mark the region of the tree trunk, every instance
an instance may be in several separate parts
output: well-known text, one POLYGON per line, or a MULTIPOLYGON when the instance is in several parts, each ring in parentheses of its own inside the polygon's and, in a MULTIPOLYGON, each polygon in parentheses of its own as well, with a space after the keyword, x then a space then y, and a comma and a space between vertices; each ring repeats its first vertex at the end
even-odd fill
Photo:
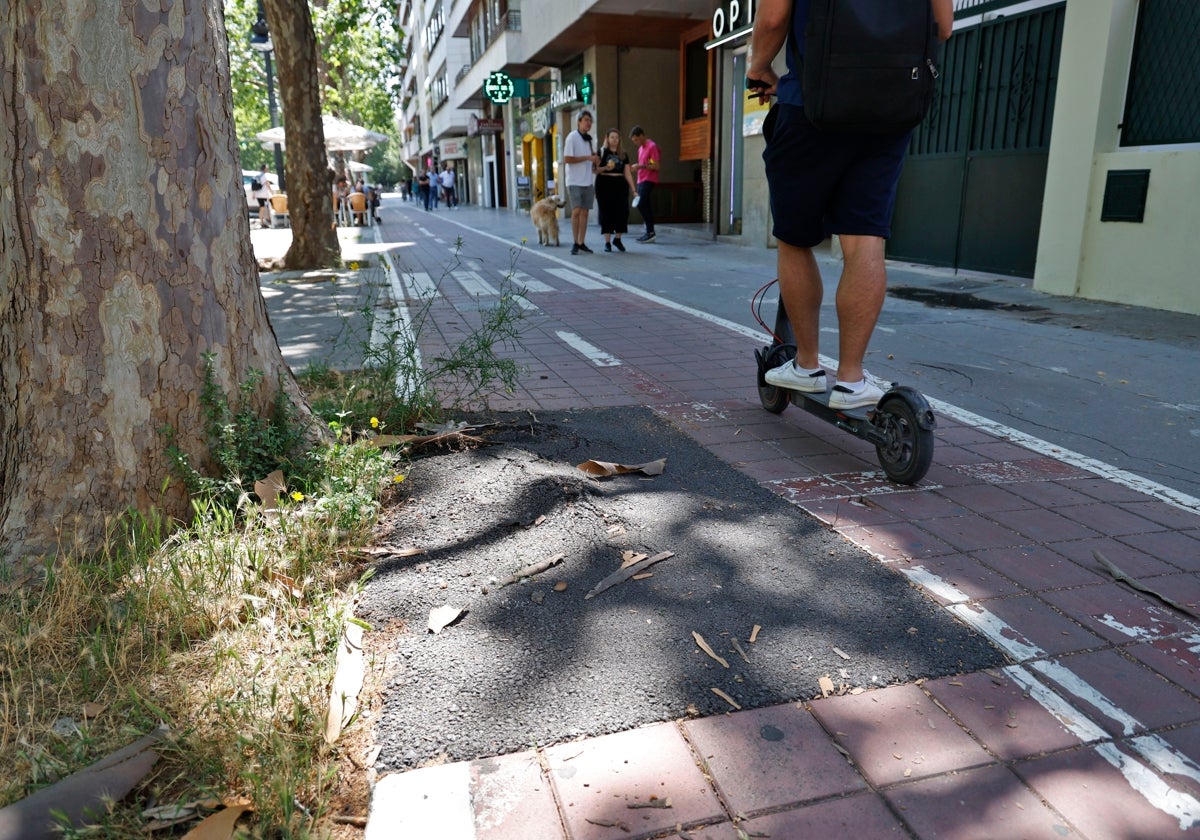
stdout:
POLYGON ((286 177, 288 188, 288 205, 292 228, 292 241, 284 260, 284 268, 297 269, 334 266, 341 260, 332 204, 332 184, 327 160, 322 120, 316 37, 307 0, 265 0, 264 5, 276 57, 287 147, 286 177))
POLYGON ((176 444, 197 464, 209 463, 199 398, 205 353, 214 352, 217 380, 233 400, 251 368, 265 373, 257 407, 265 411, 279 386, 301 407, 305 404, 279 350, 259 288, 240 176, 221 0, 194 0, 150 5, 132 0, 81 5, 63 0, 21 0, 0 6, 0 207, 0 565, 54 552, 63 545, 96 546, 106 517, 125 510, 158 507, 177 517, 186 517, 189 502, 178 480, 162 492, 170 472, 162 429, 174 429, 176 444))

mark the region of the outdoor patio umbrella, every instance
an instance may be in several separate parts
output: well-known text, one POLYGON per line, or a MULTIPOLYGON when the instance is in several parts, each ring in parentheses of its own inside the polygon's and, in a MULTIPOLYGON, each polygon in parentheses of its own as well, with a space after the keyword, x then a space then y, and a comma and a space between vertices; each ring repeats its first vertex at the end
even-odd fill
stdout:
MULTIPOLYGON (((327 150, 331 152, 346 151, 365 151, 387 140, 387 136, 329 115, 324 115, 322 119, 327 150)), ((286 149, 285 131, 281 125, 258 133, 254 136, 268 149, 277 143, 286 149)))

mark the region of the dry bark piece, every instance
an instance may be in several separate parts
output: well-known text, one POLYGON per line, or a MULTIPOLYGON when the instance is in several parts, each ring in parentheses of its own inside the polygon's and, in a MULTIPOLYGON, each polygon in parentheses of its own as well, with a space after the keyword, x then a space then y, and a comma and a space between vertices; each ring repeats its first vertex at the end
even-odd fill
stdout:
POLYGON ((673 556, 673 552, 665 551, 639 561, 631 565, 623 567, 605 578, 585 595, 585 600, 589 599, 611 587, 640 573, 649 566, 673 556))
POLYGON ((560 553, 546 559, 522 568, 505 580, 500 583, 498 587, 502 587, 519 582, 522 578, 531 577, 547 570, 558 564, 565 558, 565 554, 560 553))
POLYGON ((819 686, 823 696, 827 697, 834 692, 835 687, 831 679, 826 676, 819 677, 819 686))
POLYGON ((339 738, 343 728, 353 717, 357 709, 357 697, 362 687, 365 675, 365 667, 362 644, 363 628, 355 622, 347 622, 337 650, 334 679, 331 687, 324 736, 326 742, 332 744, 339 738))
POLYGON ((91 765, 24 799, 0 809, 0 840, 50 840, 61 836, 59 817, 74 827, 82 826, 91 816, 104 814, 108 802, 120 800, 149 773, 159 756, 152 748, 168 733, 164 726, 152 733, 103 758, 91 765))
POLYGON ((755 643, 757 636, 762 628, 761 626, 756 624, 753 627, 749 640, 750 643, 755 643))
POLYGON ((720 689, 714 687, 709 690, 725 701, 736 710, 740 710, 743 708, 732 697, 720 689))
POLYGON ((695 631, 692 631, 692 635, 697 644, 703 652, 727 669, 729 668, 729 664, 727 660, 715 653, 711 647, 702 636, 702 635, 695 631))
POLYGON ((749 658, 741 646, 736 637, 731 637, 731 641, 732 645, 738 654, 748 663, 750 662, 749 658))
POLYGON ((1153 596, 1166 605, 1194 618, 1200 618, 1200 613, 1164 595, 1152 588, 1129 576, 1097 550, 1093 550, 1094 556, 1116 581, 1126 583, 1134 589, 1153 596))
POLYGON ((627 808, 632 809, 669 809, 673 807, 670 798, 658 799, 652 797, 649 801, 643 802, 631 803, 627 804, 627 808))

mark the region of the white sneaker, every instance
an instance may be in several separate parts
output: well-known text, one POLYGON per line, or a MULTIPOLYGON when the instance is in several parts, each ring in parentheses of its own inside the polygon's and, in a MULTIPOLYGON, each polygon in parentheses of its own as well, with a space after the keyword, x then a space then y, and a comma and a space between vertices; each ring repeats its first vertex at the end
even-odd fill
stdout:
POLYGON ((808 373, 797 369, 791 360, 779 366, 764 373, 764 379, 768 384, 778 387, 810 393, 824 393, 827 388, 827 378, 824 370, 819 369, 812 373, 808 373))
POLYGON ((873 408, 885 393, 875 382, 873 377, 864 370, 863 384, 856 389, 852 389, 844 384, 840 383, 835 384, 830 394, 829 407, 836 410, 846 410, 858 408, 873 408))

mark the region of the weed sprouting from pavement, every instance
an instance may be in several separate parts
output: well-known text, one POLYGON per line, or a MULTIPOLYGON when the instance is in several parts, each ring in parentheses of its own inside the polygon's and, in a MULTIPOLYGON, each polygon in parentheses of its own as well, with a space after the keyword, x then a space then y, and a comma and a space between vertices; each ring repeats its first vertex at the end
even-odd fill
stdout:
MULTIPOLYGON (((20 575, 10 569, 0 579, 0 763, 9 770, 0 781, 0 808, 41 789, 165 724, 154 771, 131 798, 107 805, 87 829, 62 828, 64 836, 144 836, 153 820, 142 813, 148 801, 178 807, 182 822, 196 822, 226 801, 249 804, 255 837, 324 837, 343 748, 323 740, 335 654, 366 576, 367 555, 355 548, 368 542, 383 500, 404 480, 403 453, 381 444, 386 436, 470 406, 496 389, 513 390, 520 370, 512 352, 519 347, 523 292, 513 281, 514 269, 505 277, 496 302, 480 306, 445 354, 422 357, 418 340, 432 325, 433 295, 417 301, 411 314, 369 314, 363 368, 346 374, 315 366, 298 377, 316 416, 333 430, 333 442, 311 446, 295 408, 281 395, 264 418, 249 409, 263 376, 252 371, 238 387, 238 407, 216 385, 209 357, 202 400, 215 474, 207 474, 173 448, 170 457, 193 494, 193 516, 187 525, 169 521, 152 510, 114 519, 101 550, 84 552, 68 547, 20 575), (246 485, 281 467, 286 478, 261 504, 246 485)), ((457 257, 444 276, 463 264, 457 257)))

